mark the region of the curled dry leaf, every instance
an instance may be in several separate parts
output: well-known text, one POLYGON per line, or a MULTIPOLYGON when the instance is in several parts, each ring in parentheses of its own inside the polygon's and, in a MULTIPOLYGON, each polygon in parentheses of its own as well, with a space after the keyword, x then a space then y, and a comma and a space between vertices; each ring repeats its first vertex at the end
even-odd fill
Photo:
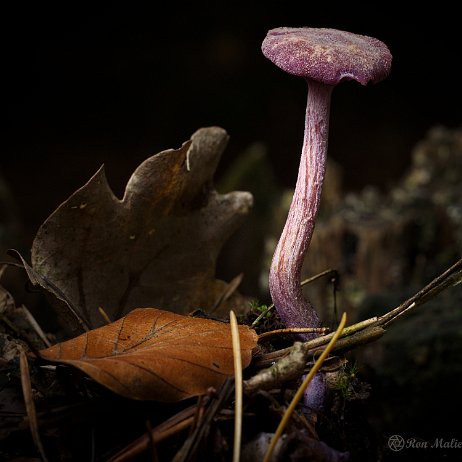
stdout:
MULTIPOLYGON (((166 401, 176 401, 203 394, 212 386, 217 388, 230 376, 234 375, 231 333, 229 324, 212 320, 185 316, 153 308, 143 308, 134 310, 124 317, 117 321, 41 351, 41 357, 48 360, 68 364, 79 368, 95 380, 118 394, 135 399, 166 401)), ((258 338, 254 330, 240 324, 239 329, 243 369, 248 366, 252 357, 252 350, 256 345, 258 338)))
MULTIPOLYGON (((147 159, 134 172, 128 183, 122 201, 115 197, 101 169, 81 188, 62 204, 40 227, 32 245, 32 267, 62 295, 92 329, 104 324, 97 307, 102 307, 112 321, 118 319, 136 306, 160 306, 164 309, 185 313, 197 308, 206 310, 212 308, 228 289, 225 282, 215 279, 216 260, 223 244, 240 224, 252 205, 252 195, 246 192, 233 192, 222 196, 213 189, 212 178, 228 140, 228 134, 218 126, 198 130, 180 149, 163 151, 147 159)), ((226 312, 243 306, 246 300, 236 292, 221 307, 226 312)), ((66 316, 64 324, 73 335, 83 331, 74 317, 66 316)), ((58 313, 65 316, 68 311, 57 306, 58 313)))

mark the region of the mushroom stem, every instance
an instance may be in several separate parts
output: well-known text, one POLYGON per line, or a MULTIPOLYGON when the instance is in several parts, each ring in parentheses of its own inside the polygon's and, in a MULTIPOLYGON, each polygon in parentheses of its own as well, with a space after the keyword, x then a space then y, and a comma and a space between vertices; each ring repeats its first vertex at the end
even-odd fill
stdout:
POLYGON ((328 139, 330 103, 333 87, 307 78, 308 86, 308 93, 305 123, 304 141, 297 181, 292 201, 284 228, 274 254, 269 275, 269 286, 272 299, 283 322, 289 327, 317 327, 319 323, 318 315, 310 303, 304 296, 300 284, 302 267, 305 255, 310 243, 318 210, 325 173, 328 139))

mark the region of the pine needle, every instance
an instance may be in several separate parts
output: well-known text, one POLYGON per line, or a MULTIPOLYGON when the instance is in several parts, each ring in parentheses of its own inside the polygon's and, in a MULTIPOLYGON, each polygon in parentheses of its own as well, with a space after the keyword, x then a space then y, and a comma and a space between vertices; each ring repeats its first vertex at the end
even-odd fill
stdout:
POLYGON ((235 313, 231 309, 230 314, 230 320, 232 340, 234 364, 235 380, 235 410, 234 433, 233 455, 232 462, 239 462, 241 446, 242 422, 243 393, 242 376, 242 361, 238 325, 235 313))
POLYGON ((111 322, 112 322, 104 309, 100 306, 101 307, 98 307, 99 314, 100 314, 107 324, 111 324, 111 322))
POLYGON ((25 405, 33 440, 38 451, 43 461, 47 462, 47 461, 38 431, 38 424, 36 410, 32 395, 32 389, 30 379, 29 368, 26 353, 21 350, 20 355, 20 363, 21 381, 25 405))

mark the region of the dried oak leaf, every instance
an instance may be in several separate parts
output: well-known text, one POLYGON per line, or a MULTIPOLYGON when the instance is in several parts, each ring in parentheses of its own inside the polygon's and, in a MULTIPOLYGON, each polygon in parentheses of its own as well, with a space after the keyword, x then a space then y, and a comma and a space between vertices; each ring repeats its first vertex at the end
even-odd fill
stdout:
MULTIPOLYGON (((224 243, 240 224, 252 205, 252 195, 246 192, 234 192, 222 195, 214 191, 212 178, 228 140, 227 132, 218 126, 199 129, 180 149, 163 151, 149 158, 138 167, 129 180, 122 200, 116 198, 108 184, 102 168, 81 188, 62 204, 40 227, 32 245, 32 268, 74 308, 90 328, 98 327, 104 322, 97 308, 102 307, 112 321, 118 319, 135 307, 160 306, 164 309, 185 313, 197 308, 211 309, 227 289, 226 283, 215 278, 216 259, 224 243)), ((238 293, 234 293, 222 308, 226 310, 242 307, 245 301, 238 293)), ((75 318, 67 316, 64 323, 70 332, 78 333, 82 331, 75 318)), ((70 310, 62 309, 60 314, 65 315, 70 310)))
MULTIPOLYGON (((230 376, 234 375, 232 342, 229 324, 212 320, 181 315, 153 308, 134 309, 126 316, 115 322, 88 332, 72 339, 40 351, 41 357, 48 360, 72 365, 82 370, 96 381, 117 393, 133 399, 165 401, 166 402, 177 401, 205 393, 209 387, 217 388, 230 376)), ((252 350, 256 345, 258 337, 254 330, 244 325, 239 325, 239 333, 243 368, 248 366, 252 357, 252 350)))

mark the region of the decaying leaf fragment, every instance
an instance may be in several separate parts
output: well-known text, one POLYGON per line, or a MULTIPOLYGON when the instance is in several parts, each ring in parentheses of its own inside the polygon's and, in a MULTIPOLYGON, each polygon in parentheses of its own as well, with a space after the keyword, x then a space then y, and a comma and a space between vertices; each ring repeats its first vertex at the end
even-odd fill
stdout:
MULTIPOLYGON (((182 400, 192 396, 203 395, 210 386, 217 388, 229 377, 233 375, 233 355, 230 326, 226 323, 212 320, 181 315, 153 308, 143 308, 134 310, 124 317, 115 322, 88 332, 70 340, 40 351, 41 357, 48 360, 72 365, 82 370, 96 381, 117 393, 133 399, 152 400, 169 402, 182 400)), ((241 324, 239 330, 243 369, 249 365, 252 355, 252 350, 256 345, 258 338, 254 330, 241 324)))
MULTIPOLYGON (((198 130, 181 148, 161 152, 147 159, 134 172, 128 183, 122 200, 115 197, 108 184, 102 167, 89 181, 62 204, 40 227, 32 245, 32 268, 65 297, 91 328, 104 324, 97 308, 102 307, 112 321, 118 319, 135 307, 160 306, 164 309, 185 313, 198 308, 209 310, 228 288, 225 282, 215 279, 216 260, 223 244, 242 221, 252 204, 252 195, 246 192, 237 192, 221 195, 213 189, 212 178, 228 140, 228 134, 218 126, 198 130)), ((223 308, 236 310, 243 302, 243 298, 234 293, 223 308)), ((66 322, 69 332, 77 333, 82 331, 75 319, 67 317, 66 322)))

